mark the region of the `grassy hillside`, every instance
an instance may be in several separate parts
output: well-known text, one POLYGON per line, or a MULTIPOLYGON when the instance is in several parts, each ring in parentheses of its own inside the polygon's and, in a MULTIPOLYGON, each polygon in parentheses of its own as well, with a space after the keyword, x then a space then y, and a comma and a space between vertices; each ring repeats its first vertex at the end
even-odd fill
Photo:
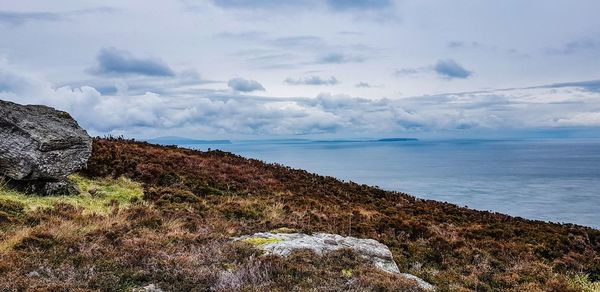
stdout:
POLYGON ((299 252, 286 259, 262 256, 250 243, 230 243, 230 237, 282 228, 307 232, 325 232, 375 239, 389 246, 401 270, 418 276, 437 286, 439 291, 582 291, 597 291, 600 278, 600 231, 579 226, 553 224, 516 218, 496 213, 475 211, 444 203, 417 199, 411 196, 320 176, 278 165, 268 164, 218 151, 203 152, 151 145, 132 141, 99 139, 94 142, 94 151, 87 170, 74 178, 84 191, 80 198, 32 198, 6 190, 0 191, 0 290, 21 290, 27 287, 49 287, 55 289, 125 290, 153 283, 164 289, 177 291, 232 290, 287 291, 293 286, 301 289, 342 290, 417 291, 411 283, 399 277, 380 272, 349 251, 318 257, 307 252, 299 252))

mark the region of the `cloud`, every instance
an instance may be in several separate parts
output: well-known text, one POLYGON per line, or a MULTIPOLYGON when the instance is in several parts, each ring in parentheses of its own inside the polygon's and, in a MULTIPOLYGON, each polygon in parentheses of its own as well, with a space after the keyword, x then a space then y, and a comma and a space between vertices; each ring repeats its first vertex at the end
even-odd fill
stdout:
POLYGON ((241 78, 235 78, 228 81, 228 86, 234 90, 237 91, 244 92, 261 91, 265 91, 265 88, 258 82, 253 80, 249 80, 241 78))
POLYGON ((110 47, 108 48, 102 48, 97 55, 97 66, 89 70, 90 73, 97 75, 117 76, 130 75, 152 76, 171 77, 175 75, 174 71, 165 63, 162 60, 149 58, 140 58, 133 56, 130 52, 110 47))
POLYGON ((324 45, 324 41, 320 37, 308 35, 303 35, 299 36, 293 36, 276 38, 269 41, 273 46, 287 48, 310 48, 314 49, 318 47, 322 47, 324 45))
POLYGON ((558 83, 536 87, 531 87, 534 88, 555 88, 574 87, 578 87, 589 91, 593 91, 600 92, 600 80, 592 80, 588 81, 568 82, 561 83, 558 83))
POLYGON ((466 69, 455 61, 451 59, 446 59, 440 60, 434 65, 434 70, 439 76, 450 79, 458 78, 461 79, 465 79, 471 76, 472 72, 466 69))
POLYGON ((299 135, 327 135, 340 137, 438 133, 468 133, 482 131, 498 132, 504 129, 561 129, 565 127, 600 127, 600 92, 585 90, 583 86, 595 86, 593 81, 566 83, 542 86, 534 88, 496 90, 411 97, 399 99, 375 99, 359 98, 346 95, 322 94, 315 97, 286 98, 253 96, 213 90, 161 94, 154 92, 118 95, 102 93, 93 87, 84 85, 78 87, 58 86, 37 75, 21 71, 0 62, 0 99, 13 101, 25 104, 46 104, 69 112, 93 135, 125 135, 129 137, 151 137, 173 135, 201 138, 219 138, 288 136, 299 135))
POLYGON ((447 43, 447 47, 452 49, 469 48, 478 48, 482 46, 482 44, 478 42, 474 41, 470 42, 462 41, 451 41, 447 43))
POLYGON ((553 54, 564 55, 571 55, 583 52, 600 52, 600 40, 589 38, 581 39, 569 42, 558 48, 551 48, 547 50, 547 53, 553 54))
POLYGON ((362 82, 362 81, 356 84, 355 85, 356 88, 381 88, 385 86, 381 85, 374 85, 366 82, 362 82))
POLYGON ((434 65, 412 68, 404 68, 396 69, 393 74, 398 77, 414 75, 431 74, 435 74, 443 78, 448 79, 465 79, 469 77, 474 73, 466 69, 455 61, 451 59, 444 59, 439 61, 434 65))
POLYGON ((150 92, 144 94, 123 96, 103 95, 92 87, 84 86, 79 88, 57 87, 42 78, 38 78, 21 72, 0 70, 0 99, 13 101, 25 104, 45 104, 70 112, 92 135, 121 135, 151 137, 167 134, 193 136, 202 135, 206 137, 220 135, 227 137, 239 135, 298 135, 332 133, 347 125, 346 120, 332 112, 325 111, 313 106, 307 106, 302 102, 296 101, 223 95, 216 91, 190 95, 162 95, 150 92))
POLYGON ((391 7, 393 3, 391 0, 354 0, 350 1, 346 0, 328 0, 324 2, 319 0, 287 0, 283 1, 279 0, 211 0, 214 4, 222 8, 255 10, 259 9, 263 10, 274 9, 301 9, 306 10, 318 8, 326 8, 333 11, 366 10, 382 10, 391 7))
POLYGON ((330 64, 361 63, 367 60, 366 56, 373 55, 377 50, 366 45, 358 43, 347 44, 338 42, 329 43, 325 38, 313 35, 298 35, 274 36, 268 33, 260 31, 249 31, 233 32, 225 31, 212 36, 218 39, 243 43, 244 49, 231 55, 243 59, 254 69, 295 69, 316 64, 330 64), (247 48, 253 45, 256 47, 247 48))
POLYGON ((318 76, 313 75, 313 76, 306 77, 297 79, 287 78, 284 82, 290 85, 335 85, 339 83, 339 82, 334 76, 328 77, 330 78, 325 78, 318 76))
POLYGON ((69 17, 86 14, 95 13, 106 13, 115 11, 113 8, 105 7, 98 7, 94 8, 70 11, 58 12, 29 12, 7 11, 0 11, 0 24, 4 24, 14 26, 22 25, 28 22, 37 21, 58 21, 63 20, 69 17))
POLYGON ((317 59, 316 63, 319 64, 332 64, 353 63, 357 63, 364 62, 365 58, 364 57, 356 56, 352 56, 346 55, 342 53, 332 53, 324 55, 317 59))
POLYGON ((555 122, 561 125, 566 126, 600 126, 600 110, 595 112, 589 112, 577 113, 571 116, 567 117, 559 118, 555 119, 555 122))
POLYGON ((424 73, 430 71, 431 71, 431 67, 420 67, 418 68, 405 68, 397 69, 394 71, 394 75, 397 76, 414 75, 424 73))
POLYGON ((284 1, 276 0, 211 0, 216 5, 224 8, 247 9, 274 9, 294 7, 301 7, 305 6, 310 7, 314 6, 316 2, 309 0, 288 0, 284 1))
POLYGON ((115 76, 100 76, 101 78, 94 78, 89 80, 74 81, 58 85, 61 86, 69 86, 74 87, 91 86, 103 94, 108 95, 112 94, 125 95, 136 95, 143 94, 147 92, 153 92, 159 94, 173 95, 186 94, 192 92, 202 92, 207 90, 202 85, 217 83, 224 83, 221 81, 217 81, 204 79, 196 70, 184 70, 171 77, 167 78, 151 76, 124 76, 127 78, 112 78, 115 76))
POLYGON ((252 41, 258 41, 262 40, 267 36, 265 32, 259 31, 242 31, 238 32, 224 31, 226 32, 222 32, 214 34, 215 39, 216 38, 231 39, 235 40, 252 41))
POLYGON ((327 0, 327 4, 331 9, 343 11, 352 9, 361 10, 374 10, 385 9, 390 8, 394 3, 390 0, 354 0, 350 1, 346 0, 327 0))
POLYGON ((18 12, 0 11, 0 23, 16 26, 17 25, 21 25, 27 22, 32 21, 57 21, 62 19, 61 15, 57 13, 43 12, 18 12))

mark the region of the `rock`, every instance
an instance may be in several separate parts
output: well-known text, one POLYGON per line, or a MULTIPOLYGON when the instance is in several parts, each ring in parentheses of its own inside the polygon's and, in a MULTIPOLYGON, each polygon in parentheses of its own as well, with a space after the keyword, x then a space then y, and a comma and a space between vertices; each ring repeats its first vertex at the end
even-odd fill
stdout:
POLYGON ((352 250, 362 257, 371 260, 374 266, 385 272, 399 274, 417 283, 419 287, 425 290, 434 290, 434 286, 419 278, 410 274, 400 273, 398 266, 393 259, 393 255, 387 246, 373 239, 361 239, 353 237, 346 237, 334 234, 320 233, 315 233, 311 235, 299 233, 268 233, 257 233, 253 235, 235 238, 236 241, 244 241, 254 245, 268 254, 273 254, 283 256, 287 256, 293 251, 299 249, 308 249, 320 254, 341 249, 348 249, 352 250))
POLYGON ((22 106, 12 102, 0 101, 0 175, 14 181, 14 185, 29 190, 45 194, 64 193, 72 193, 75 189, 66 182, 66 177, 70 174, 85 167, 91 153, 92 140, 89 136, 68 113, 45 106, 37 105, 22 106))
POLYGON ((46 195, 76 195, 80 193, 78 186, 66 180, 55 181, 47 180, 13 180, 7 182, 7 185, 12 188, 23 192, 30 193, 34 193, 46 195))
POLYGON ((27 276, 28 277, 32 278, 34 277, 38 277, 41 275, 36 271, 32 271, 28 273, 27 276))
POLYGON ((411 274, 405 273, 401 273, 401 275, 408 279, 413 280, 414 280, 421 289, 430 291, 434 291, 435 289, 435 287, 431 284, 418 277, 411 274))
POLYGON ((131 289, 133 290, 130 291, 135 292, 163 292, 163 290, 159 288, 155 285, 154 284, 150 284, 148 285, 143 287, 131 289))
POLYGON ((58 181, 56 182, 46 182, 43 187, 39 192, 43 194, 60 195, 76 195, 80 193, 79 188, 74 184, 67 181, 58 181))

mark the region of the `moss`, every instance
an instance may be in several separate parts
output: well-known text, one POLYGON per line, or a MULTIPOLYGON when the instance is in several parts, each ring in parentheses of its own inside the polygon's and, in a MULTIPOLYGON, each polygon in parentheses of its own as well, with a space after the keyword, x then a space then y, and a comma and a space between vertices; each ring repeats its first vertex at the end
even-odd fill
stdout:
POLYGON ((79 175, 73 175, 68 178, 79 186, 81 193, 75 196, 51 196, 47 197, 41 196, 29 195, 8 189, 4 186, 0 186, 0 208, 5 212, 11 214, 19 212, 19 207, 26 211, 32 211, 41 208, 49 208, 58 203, 66 203, 78 208, 82 208, 85 213, 108 214, 112 206, 116 204, 123 207, 129 205, 133 201, 138 200, 142 197, 143 191, 142 185, 125 178, 92 180, 79 175), (4 211, 7 207, 11 212, 4 211))
POLYGON ((352 278, 353 274, 353 270, 351 269, 342 269, 341 272, 344 277, 348 278, 352 278))
POLYGON ((252 237, 244 239, 242 241, 255 246, 259 246, 281 242, 284 240, 281 240, 283 239, 273 238, 252 237))

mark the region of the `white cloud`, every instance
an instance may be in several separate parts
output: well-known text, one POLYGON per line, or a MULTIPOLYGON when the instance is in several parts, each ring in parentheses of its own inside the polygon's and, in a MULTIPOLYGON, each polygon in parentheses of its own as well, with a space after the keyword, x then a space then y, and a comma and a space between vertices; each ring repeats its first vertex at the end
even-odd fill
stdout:
POLYGON ((555 120, 558 124, 566 126, 600 126, 600 111, 596 111, 598 112, 593 112, 575 113, 569 116, 563 117, 564 118, 559 118, 555 120))
POLYGON ((501 130, 510 128, 531 129, 575 126, 580 127, 591 127, 600 126, 600 92, 574 87, 517 89, 437 95, 398 99, 376 99, 358 98, 345 95, 321 94, 313 98, 272 98, 226 94, 218 91, 206 91, 201 94, 159 94, 150 92, 131 95, 104 95, 91 86, 69 87, 57 87, 43 77, 28 73, 3 63, 0 72, 0 98, 26 104, 45 104, 70 112, 92 135, 121 134, 131 137, 148 137, 176 135, 204 138, 233 138, 259 135, 263 137, 274 136, 313 135, 342 136, 410 135, 434 132, 466 132, 476 130, 501 130))

